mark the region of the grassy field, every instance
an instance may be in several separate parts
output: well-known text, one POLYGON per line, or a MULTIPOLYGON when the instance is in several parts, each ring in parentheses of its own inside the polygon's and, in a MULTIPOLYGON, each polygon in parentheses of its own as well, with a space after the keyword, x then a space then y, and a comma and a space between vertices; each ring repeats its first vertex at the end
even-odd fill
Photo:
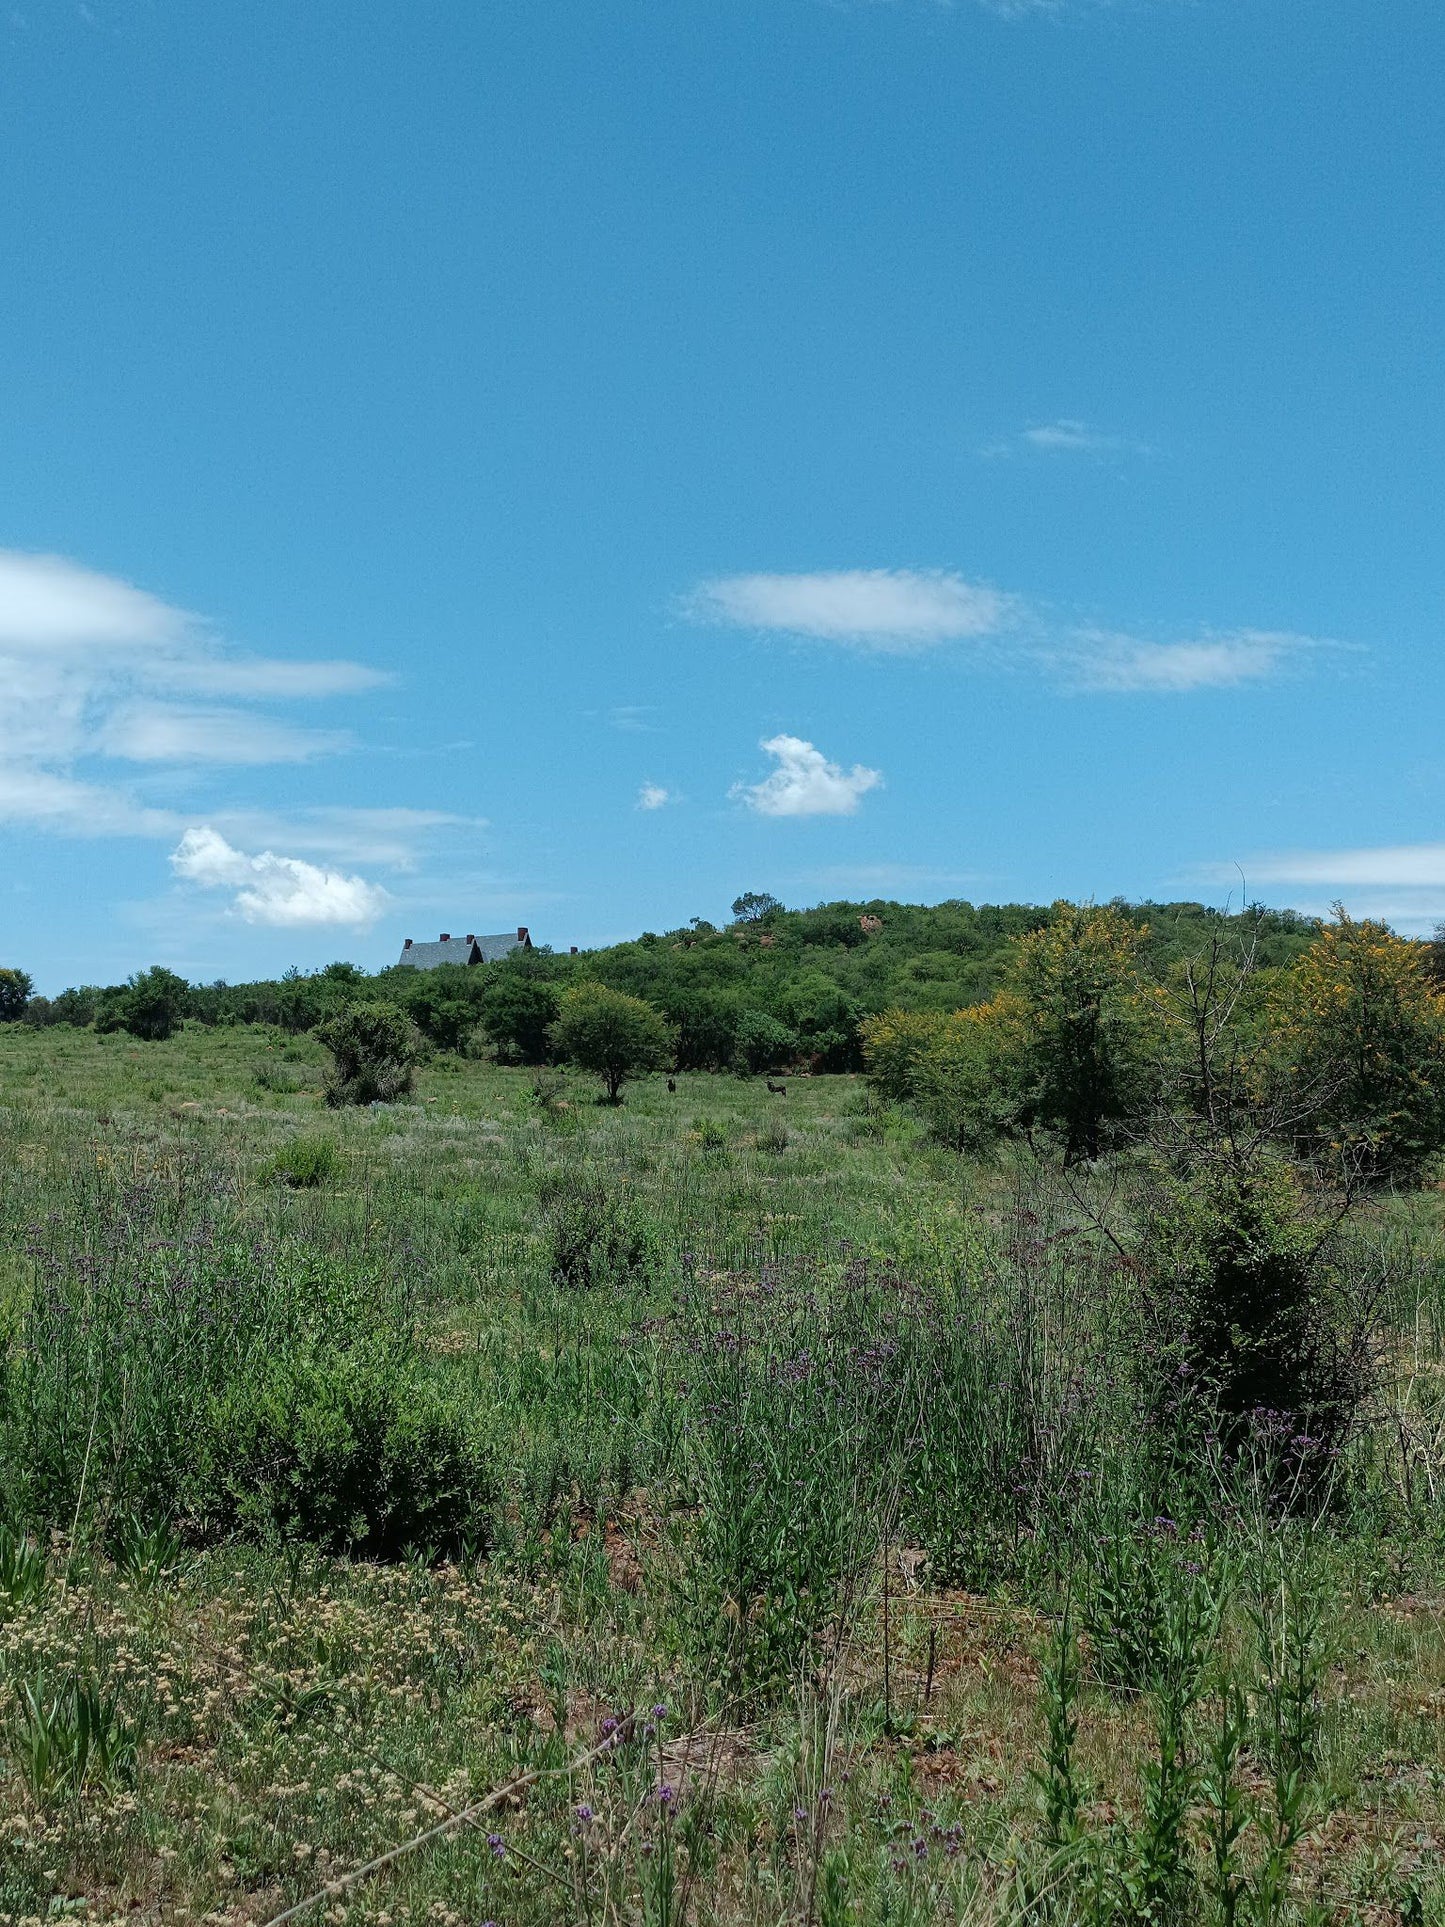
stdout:
POLYGON ((0 1286, 7 1322, 5 1537, 0 1542, 0 1922, 157 1920, 526 1922, 1445 1921, 1445 1667, 1440 1369, 1445 1312, 1436 1192, 1374 1207, 1361 1246, 1388 1279, 1381 1385, 1326 1503, 1283 1517, 1261 1463, 1146 1467, 1127 1356, 1130 1276, 1066 1189, 1022 1161, 973 1170, 844 1076, 789 1079, 785 1097, 728 1076, 646 1080, 612 1110, 585 1079, 436 1056, 405 1105, 327 1112, 317 1043, 260 1029, 189 1029, 168 1041, 0 1026, 0 1286))

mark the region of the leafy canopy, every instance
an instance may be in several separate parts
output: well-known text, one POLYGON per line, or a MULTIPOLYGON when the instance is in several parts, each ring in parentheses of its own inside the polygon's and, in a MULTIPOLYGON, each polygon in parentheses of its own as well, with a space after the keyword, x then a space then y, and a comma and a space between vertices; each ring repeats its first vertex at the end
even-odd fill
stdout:
POLYGON ((561 999, 559 1014, 550 1031, 551 1043, 559 1056, 602 1077, 609 1103, 618 1103, 622 1085, 628 1078, 661 1068, 672 1059, 673 1035, 662 1017, 648 1002, 586 979, 570 988, 561 999))

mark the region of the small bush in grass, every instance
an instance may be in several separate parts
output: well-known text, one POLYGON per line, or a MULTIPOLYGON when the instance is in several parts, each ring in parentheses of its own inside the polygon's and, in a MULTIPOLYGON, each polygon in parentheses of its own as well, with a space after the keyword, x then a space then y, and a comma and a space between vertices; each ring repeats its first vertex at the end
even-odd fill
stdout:
POLYGON ((645 1228, 636 1208, 598 1175, 569 1173, 543 1186, 544 1220, 549 1274, 555 1283, 573 1289, 588 1290, 624 1284, 647 1266, 650 1252, 645 1228))
POLYGON ((354 1002, 316 1026, 315 1036, 329 1049, 335 1063, 325 1082, 326 1102, 333 1107, 394 1101, 412 1091, 415 1066, 421 1054, 421 1037, 408 1017, 392 1004, 354 1002))
POLYGON ((254 1081, 257 1089, 280 1094, 292 1094, 299 1088, 295 1075, 268 1061, 260 1065, 254 1073, 254 1081))
POLYGON ((486 1501, 480 1456, 459 1413, 411 1366, 379 1354, 341 1353, 324 1357, 292 1358, 232 1389, 212 1410, 199 1506, 215 1529, 236 1529, 263 1539, 305 1539, 329 1550, 385 1560, 416 1549, 441 1549, 476 1540, 486 1501))
POLYGON ((787 1126, 780 1119, 772 1118, 758 1132, 756 1141, 759 1150, 771 1156, 781 1156, 787 1149, 791 1140, 787 1126))
POLYGON ((337 1177, 342 1170, 342 1161, 336 1143, 328 1138, 297 1137, 277 1152, 265 1167, 263 1175, 268 1179, 295 1189, 317 1188, 337 1177))

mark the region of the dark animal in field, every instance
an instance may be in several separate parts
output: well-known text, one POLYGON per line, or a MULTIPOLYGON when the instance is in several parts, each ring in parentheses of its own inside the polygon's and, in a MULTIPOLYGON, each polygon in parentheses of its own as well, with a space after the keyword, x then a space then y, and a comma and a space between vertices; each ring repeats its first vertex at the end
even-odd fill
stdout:
POLYGON ((767 1089, 771 1094, 780 1095, 786 1095, 786 1084, 774 1084, 770 1079, 766 1080, 767 1089))
POLYGON ((677 1089, 676 1080, 670 1076, 667 1080, 667 1089, 669 1093, 675 1094, 677 1089))

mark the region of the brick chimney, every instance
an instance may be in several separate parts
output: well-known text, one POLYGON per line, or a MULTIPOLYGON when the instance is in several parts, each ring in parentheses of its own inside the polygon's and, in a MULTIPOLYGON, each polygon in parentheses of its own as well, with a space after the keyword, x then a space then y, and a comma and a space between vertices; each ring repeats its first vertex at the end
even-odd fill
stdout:
POLYGON ((408 936, 404 941, 404 948, 408 948, 412 947, 413 940, 408 936))
POLYGON ((445 943, 450 941, 450 933, 444 932, 440 934, 439 942, 445 943))
POLYGON ((517 933, 517 942, 524 945, 530 942, 528 926, 518 926, 517 933))
POLYGON ((468 933, 465 938, 466 945, 472 945, 476 941, 474 933, 468 933))

